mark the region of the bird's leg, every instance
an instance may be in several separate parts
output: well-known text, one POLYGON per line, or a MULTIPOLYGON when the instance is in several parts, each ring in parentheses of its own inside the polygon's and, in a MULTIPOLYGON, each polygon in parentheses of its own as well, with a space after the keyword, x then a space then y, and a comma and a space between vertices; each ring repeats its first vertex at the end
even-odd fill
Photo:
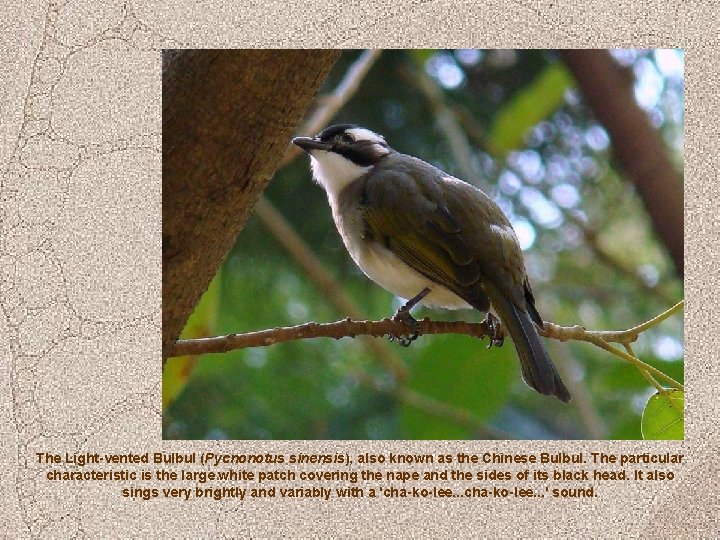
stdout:
POLYGON ((417 295, 406 302, 396 313, 396 315, 403 311, 407 311, 408 313, 412 309, 421 301, 431 292, 430 288, 426 287, 421 291, 417 295))
POLYGON ((420 333, 420 326, 417 320, 412 317, 410 310, 414 307, 426 296, 432 291, 426 287, 418 294, 409 300, 402 306, 398 309, 391 320, 402 322, 412 330, 412 333, 408 335, 390 335, 388 340, 392 341, 396 339, 401 346, 406 347, 410 345, 413 341, 417 339, 420 333))
POLYGON ((487 312, 485 320, 483 322, 488 326, 490 333, 489 335, 490 341, 487 348, 489 349, 494 345, 498 347, 502 346, 504 342, 504 331, 501 320, 491 313, 487 312))

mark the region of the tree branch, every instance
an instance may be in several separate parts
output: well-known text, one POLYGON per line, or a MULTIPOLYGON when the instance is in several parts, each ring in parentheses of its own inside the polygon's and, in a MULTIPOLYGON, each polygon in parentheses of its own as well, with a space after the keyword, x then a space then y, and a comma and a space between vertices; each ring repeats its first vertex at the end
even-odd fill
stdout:
POLYGON ((632 93, 632 85, 628 85, 621 69, 606 50, 563 50, 561 55, 578 83, 588 104, 610 135, 614 155, 636 187, 652 220, 654 229, 670 254, 678 275, 682 277, 684 272, 684 198, 682 178, 677 172, 667 154, 667 149, 657 130, 653 128, 647 115, 638 105, 632 93))
MULTIPOLYGON (((266 197, 261 197, 255 208, 256 214, 278 242, 290 255, 304 271, 309 280, 323 293, 323 297, 335 308, 338 314, 345 314, 355 319, 361 319, 365 316, 352 299, 345 291, 342 286, 320 261, 308 244, 304 241, 270 202, 266 197)), ((408 377, 408 369, 396 353, 385 343, 361 337, 362 343, 380 362, 397 381, 405 381, 408 377)))
MULTIPOLYGON (((376 321, 355 321, 348 317, 344 320, 328 323, 318 323, 312 322, 290 327, 283 327, 242 334, 233 334, 208 338, 181 340, 177 341, 169 356, 176 356, 219 353, 245 348, 267 346, 283 342, 323 337, 337 339, 362 335, 375 337, 407 335, 411 330, 404 322, 387 319, 376 321)), ((591 343, 633 364, 641 371, 666 381, 673 387, 684 391, 684 386, 655 368, 641 361, 637 356, 613 347, 610 343, 619 343, 628 348, 637 338, 639 334, 658 324, 683 308, 685 301, 680 301, 670 309, 648 321, 629 329, 621 331, 596 331, 588 330, 581 326, 566 327, 546 322, 541 333, 548 338, 564 341, 573 340, 591 343)), ((431 334, 460 334, 478 338, 492 334, 485 322, 475 323, 460 321, 431 321, 428 317, 418 321, 417 331, 418 335, 431 334)))
MULTIPOLYGON (((404 322, 385 319, 378 321, 346 319, 329 323, 318 323, 312 322, 290 327, 283 327, 247 333, 196 339, 179 340, 175 345, 170 356, 178 356, 196 354, 220 353, 238 349, 271 345, 283 342, 323 337, 338 339, 345 337, 356 337, 362 335, 377 337, 389 335, 407 335, 410 330, 404 322)), ((489 334, 489 329, 485 323, 476 323, 452 321, 432 321, 427 318, 418 321, 420 335, 455 333, 481 338, 489 334)))
POLYGON ((513 439, 512 435, 493 427, 489 426, 467 410, 454 406, 418 392, 402 384, 393 385, 381 384, 366 372, 360 369, 352 369, 351 373, 359 383, 378 392, 386 394, 405 404, 418 409, 434 417, 447 420, 459 426, 463 426, 472 430, 474 436, 489 439, 513 439))
POLYGON ((676 389, 684 391, 684 386, 670 377, 653 367, 643 362, 633 353, 621 351, 610 344, 614 343, 623 344, 627 350, 632 351, 631 344, 638 339, 639 334, 658 324, 680 310, 684 307, 684 301, 680 301, 668 310, 648 321, 624 331, 590 331, 581 326, 565 327, 545 322, 543 336, 563 341, 573 340, 589 342, 615 355, 636 366, 643 374, 647 373, 653 376, 663 379, 676 389))
POLYGON ((600 263, 613 270, 628 280, 642 290, 656 297, 662 302, 667 304, 672 302, 670 295, 658 286, 649 285, 635 270, 631 268, 608 251, 600 242, 598 230, 594 229, 589 226, 566 209, 562 209, 564 217, 573 223, 582 233, 586 244, 596 257, 600 263))
POLYGON ((454 161, 467 181, 481 188, 486 191, 490 191, 486 179, 476 169, 472 164, 472 155, 473 151, 467 136, 466 131, 461 123, 457 113, 457 109, 453 109, 447 102, 444 93, 432 79, 421 69, 407 67, 400 73, 423 94, 433 111, 437 127, 443 135, 453 156, 454 161))

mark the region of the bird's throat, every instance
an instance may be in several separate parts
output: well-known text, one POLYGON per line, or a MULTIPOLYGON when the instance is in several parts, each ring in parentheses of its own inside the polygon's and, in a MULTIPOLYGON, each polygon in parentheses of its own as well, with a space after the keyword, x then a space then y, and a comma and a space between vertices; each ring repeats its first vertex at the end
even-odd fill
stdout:
POLYGON ((362 167, 333 152, 318 150, 314 150, 311 155, 311 165, 314 179, 325 189, 331 202, 337 199, 341 191, 353 181, 360 178, 369 172, 373 166, 362 167))

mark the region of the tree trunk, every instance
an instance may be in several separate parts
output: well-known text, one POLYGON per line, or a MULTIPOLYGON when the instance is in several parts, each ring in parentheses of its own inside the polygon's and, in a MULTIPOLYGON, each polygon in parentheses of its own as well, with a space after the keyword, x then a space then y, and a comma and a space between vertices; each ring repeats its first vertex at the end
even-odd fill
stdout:
POLYGON ((666 147, 659 133, 651 124, 647 116, 634 99, 632 86, 623 75, 621 69, 606 50, 564 50, 561 54, 578 83, 587 103, 607 130, 612 140, 613 153, 629 179, 633 181, 642 200, 652 220, 654 229, 668 251, 678 274, 682 279, 684 272, 684 195, 682 178, 668 157, 666 147))
POLYGON ((162 209, 163 229, 162 263, 163 269, 163 362, 194 308, 243 227, 252 208, 274 172, 294 130, 304 116, 317 90, 339 55, 339 51, 301 50, 195 50, 191 51, 165 51, 163 57, 163 205, 162 209))

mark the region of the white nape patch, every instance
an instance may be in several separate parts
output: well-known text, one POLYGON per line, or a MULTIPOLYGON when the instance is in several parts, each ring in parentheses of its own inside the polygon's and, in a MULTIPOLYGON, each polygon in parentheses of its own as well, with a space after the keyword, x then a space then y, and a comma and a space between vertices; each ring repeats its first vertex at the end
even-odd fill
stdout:
POLYGON ((350 134, 354 137, 356 141, 370 141, 378 143, 385 143, 384 137, 368 129, 364 128, 352 128, 345 131, 350 134))
POLYGON ((386 147, 386 143, 384 137, 365 128, 352 128, 345 131, 354 137, 355 141, 369 141, 375 143, 372 146, 374 153, 378 156, 382 156, 388 154, 390 150, 386 147))
POLYGON ((332 206, 337 200, 339 193, 351 182, 367 173, 373 166, 362 167, 356 164, 342 156, 334 152, 330 152, 322 150, 311 150, 310 159, 314 178, 325 190, 332 206))
POLYGON ((502 225, 502 226, 491 224, 490 227, 492 230, 500 236, 519 245, 519 240, 514 230, 511 226, 502 225))

